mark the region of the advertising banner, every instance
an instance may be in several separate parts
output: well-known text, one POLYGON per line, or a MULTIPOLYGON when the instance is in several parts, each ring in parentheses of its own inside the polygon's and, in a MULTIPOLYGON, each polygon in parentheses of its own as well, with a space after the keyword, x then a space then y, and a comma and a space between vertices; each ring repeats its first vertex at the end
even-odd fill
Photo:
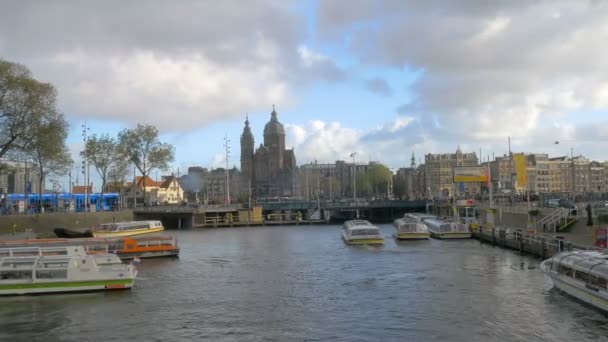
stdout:
POLYGON ((454 183, 465 183, 488 182, 488 175, 485 167, 455 167, 453 172, 454 178, 454 183))
POLYGON ((519 187, 527 187, 527 171, 526 158, 524 153, 516 153, 518 154, 513 154, 513 158, 514 170, 516 174, 516 182, 519 187))

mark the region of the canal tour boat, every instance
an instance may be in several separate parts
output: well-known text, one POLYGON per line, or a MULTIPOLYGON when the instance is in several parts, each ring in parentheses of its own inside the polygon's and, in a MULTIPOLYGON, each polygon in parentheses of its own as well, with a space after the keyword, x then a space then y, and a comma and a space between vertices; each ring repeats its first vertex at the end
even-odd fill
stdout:
POLYGON ((394 225, 395 229, 394 237, 400 240, 421 239, 428 239, 430 235, 428 228, 425 224, 414 219, 410 218, 402 218, 394 221, 394 225))
POLYGON ((133 286, 137 271, 135 266, 123 264, 116 254, 87 254, 82 246, 66 246, 64 247, 39 247, 5 248, 0 249, 0 295, 20 295, 77 292, 128 289, 133 286))
POLYGON ((111 253, 118 255, 120 259, 127 260, 137 257, 142 258, 169 257, 177 257, 180 251, 177 239, 171 236, 157 235, 142 235, 138 236, 114 238, 83 238, 63 239, 59 238, 43 239, 8 240, 4 241, 0 240, 0 248, 30 247, 34 246, 41 247, 83 246, 86 253, 90 254, 111 253))
POLYGON ((430 219, 436 219, 437 217, 433 215, 422 213, 406 213, 404 216, 405 219, 411 219, 416 221, 417 222, 424 223, 425 220, 430 219))
POLYGON ((384 237, 380 229, 369 222, 365 220, 352 220, 344 223, 342 230, 342 236, 345 242, 350 245, 360 244, 375 245, 380 245, 384 244, 384 237))
POLYGON ((101 224, 90 231, 94 237, 120 237, 156 233, 160 232, 165 229, 160 221, 133 221, 129 222, 122 222, 101 224))
POLYGON ((466 224, 458 222, 441 220, 439 219, 427 219, 423 221, 429 229, 431 236, 435 238, 442 239, 460 239, 471 238, 471 233, 469 229, 466 224))
POLYGON ((541 263, 541 269, 552 279, 553 283, 556 288, 577 299, 592 306, 602 310, 608 313, 608 253, 599 251, 575 251, 571 252, 562 252, 546 260, 541 263))

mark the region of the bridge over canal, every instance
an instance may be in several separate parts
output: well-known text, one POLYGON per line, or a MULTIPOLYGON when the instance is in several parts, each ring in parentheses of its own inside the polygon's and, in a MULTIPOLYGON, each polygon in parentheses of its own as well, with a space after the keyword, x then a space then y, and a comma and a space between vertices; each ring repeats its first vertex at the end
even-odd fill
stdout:
POLYGON ((279 224, 302 223, 317 223, 333 221, 342 221, 358 217, 374 221, 389 221, 398 217, 402 217, 404 213, 422 211, 427 210, 427 202, 423 200, 358 200, 356 201, 282 201, 258 203, 250 209, 245 205, 240 204, 218 205, 184 206, 164 206, 142 207, 134 209, 134 216, 135 220, 152 219, 162 220, 166 228, 175 229, 198 227, 279 224), (262 212, 257 218, 251 213, 257 210, 262 212))

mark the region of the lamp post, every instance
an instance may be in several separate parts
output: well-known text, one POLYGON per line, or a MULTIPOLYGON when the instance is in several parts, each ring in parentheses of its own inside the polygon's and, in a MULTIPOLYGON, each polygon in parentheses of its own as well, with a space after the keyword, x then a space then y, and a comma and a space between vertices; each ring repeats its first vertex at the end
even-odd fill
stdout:
POLYGON ((355 157, 357 154, 358 153, 354 152, 350 154, 351 159, 352 157, 353 163, 353 201, 357 202, 356 201, 356 164, 355 157))
POLYGON ((225 175, 225 189, 226 195, 225 204, 231 204, 230 195, 230 186, 229 167, 230 149, 229 145, 230 141, 226 135, 224 139, 225 155, 226 164, 225 175))
POLYGON ((90 182, 89 173, 89 166, 88 162, 87 151, 88 133, 90 129, 87 127, 86 120, 82 126, 82 135, 84 144, 83 157, 83 170, 82 170, 85 181, 84 194, 84 211, 89 212, 89 180, 90 182))

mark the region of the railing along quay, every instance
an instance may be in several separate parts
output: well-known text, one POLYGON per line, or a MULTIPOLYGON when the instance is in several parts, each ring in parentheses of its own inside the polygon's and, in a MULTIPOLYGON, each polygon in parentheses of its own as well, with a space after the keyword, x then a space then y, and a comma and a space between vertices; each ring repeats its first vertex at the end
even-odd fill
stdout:
POLYGON ((503 227, 487 228, 489 227, 483 227, 473 232, 473 237, 481 241, 497 246, 510 249, 537 256, 543 259, 549 258, 554 255, 562 251, 571 250, 600 250, 596 247, 570 243, 571 242, 555 236, 532 233, 529 233, 519 228, 503 227))

